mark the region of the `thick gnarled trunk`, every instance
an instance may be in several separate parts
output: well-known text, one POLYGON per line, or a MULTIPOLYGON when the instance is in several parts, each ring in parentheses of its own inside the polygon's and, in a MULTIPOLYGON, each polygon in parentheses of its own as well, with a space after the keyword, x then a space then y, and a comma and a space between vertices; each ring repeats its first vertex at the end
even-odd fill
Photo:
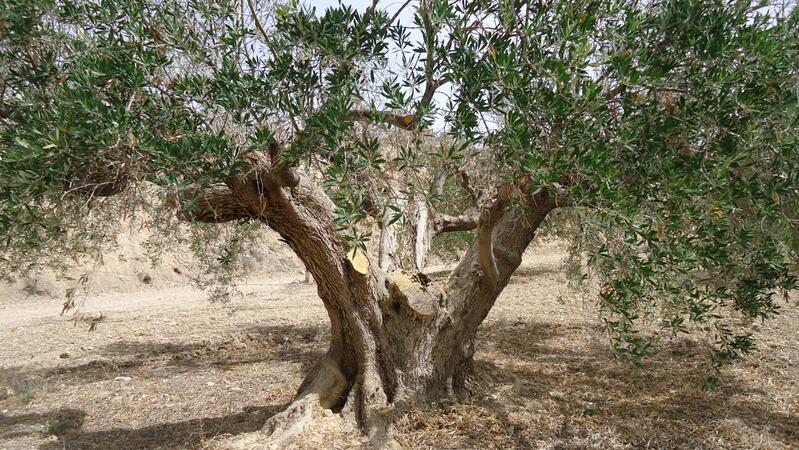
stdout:
POLYGON ((331 330, 330 346, 325 356, 308 375, 288 409, 270 419, 266 427, 278 446, 287 437, 300 432, 318 408, 327 408, 354 417, 376 446, 383 446, 390 442, 391 411, 421 401, 426 402, 459 394, 464 384, 463 370, 471 366, 474 335, 521 260, 522 254, 554 203, 543 194, 533 198, 524 207, 516 206, 478 230, 490 234, 494 272, 488 279, 484 271, 485 250, 477 240, 441 287, 417 273, 383 271, 377 262, 371 262, 366 273, 354 269, 346 255, 346 244, 336 231, 334 205, 321 189, 304 177, 287 180, 272 176, 254 180, 240 179, 228 183, 232 201, 276 230, 303 261, 316 282, 318 293, 329 315, 331 330))

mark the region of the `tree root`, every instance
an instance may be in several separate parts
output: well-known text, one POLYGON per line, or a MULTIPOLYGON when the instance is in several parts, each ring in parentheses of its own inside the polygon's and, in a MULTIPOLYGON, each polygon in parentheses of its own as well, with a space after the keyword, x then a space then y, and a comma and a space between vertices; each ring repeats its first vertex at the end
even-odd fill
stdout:
MULTIPOLYGON (((324 417, 332 415, 329 408, 337 403, 333 401, 338 384, 335 372, 321 371, 285 410, 271 417, 264 426, 262 433, 266 439, 262 446, 273 449, 283 448, 290 440, 316 424, 324 427, 324 417)), ((392 438, 392 408, 381 402, 382 390, 371 389, 366 392, 360 383, 349 389, 346 403, 341 411, 341 417, 346 425, 368 440, 363 442, 364 448, 397 450, 402 447, 392 438)))
POLYGON ((308 375, 299 390, 293 402, 283 411, 268 419, 262 431, 267 437, 271 448, 281 448, 287 440, 302 433, 306 425, 322 415, 324 410, 334 408, 346 394, 349 387, 346 378, 333 361, 328 357, 324 357, 308 375))
POLYGON ((314 419, 321 416, 323 408, 320 404, 317 396, 313 395, 308 395, 294 401, 283 411, 269 418, 262 431, 268 436, 267 445, 271 448, 282 448, 288 440, 296 436, 300 435, 308 424, 313 422, 314 419))
POLYGON ((477 383, 478 375, 473 360, 470 356, 457 368, 451 379, 449 392, 448 394, 459 402, 468 402, 472 398, 474 387, 477 383))
POLYGON ((350 391, 345 405, 342 411, 344 417, 354 419, 360 428, 368 437, 366 448, 384 450, 395 450, 403 448, 393 439, 393 419, 396 413, 394 406, 388 403, 387 398, 376 372, 368 369, 362 376, 360 382, 356 383, 350 391))

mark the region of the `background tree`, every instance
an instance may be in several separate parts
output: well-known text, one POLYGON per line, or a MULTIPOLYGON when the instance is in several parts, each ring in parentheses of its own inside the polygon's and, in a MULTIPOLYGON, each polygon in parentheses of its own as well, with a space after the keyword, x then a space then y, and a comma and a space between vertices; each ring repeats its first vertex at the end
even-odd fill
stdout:
POLYGON ((413 24, 400 24, 376 2, 362 12, 345 5, 318 12, 292 2, 275 6, 227 0, 104 1, 9 0, 0 9, 0 227, 3 273, 13 274, 42 259, 88 252, 105 241, 111 223, 131 202, 154 206, 140 190, 155 185, 182 220, 193 222, 257 222, 275 229, 311 271, 331 322, 331 342, 326 356, 308 375, 291 406, 266 424, 277 440, 301 429, 320 405, 353 416, 376 444, 390 443, 391 411, 421 401, 467 394, 476 331, 509 280, 538 229, 551 212, 569 207, 580 221, 574 246, 600 287, 598 299, 616 355, 638 364, 657 344, 637 323, 652 320, 673 332, 710 333, 719 364, 753 348, 751 328, 778 312, 782 295, 795 287, 796 238, 799 39, 797 9, 742 1, 670 0, 659 3, 596 1, 422 1, 416 4, 413 24), (397 211, 433 204, 437 187, 460 176, 470 201, 454 219, 469 221, 476 237, 444 284, 385 270, 367 256, 374 219, 385 229, 397 211), (410 137, 389 159, 376 128, 404 130, 410 137), (424 146, 426 132, 439 113, 448 123, 446 145, 424 146), (398 195, 384 182, 388 172, 416 181, 409 193, 398 195), (452 100, 439 102, 433 94, 445 85, 452 100))

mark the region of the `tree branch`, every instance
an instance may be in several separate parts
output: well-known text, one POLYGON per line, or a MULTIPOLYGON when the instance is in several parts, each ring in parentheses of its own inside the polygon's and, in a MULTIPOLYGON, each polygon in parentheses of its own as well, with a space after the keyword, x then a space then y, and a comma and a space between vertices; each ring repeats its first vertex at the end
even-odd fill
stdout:
POLYGON ((433 27, 429 12, 431 6, 429 1, 423 1, 420 7, 419 12, 422 22, 424 33, 425 43, 427 54, 424 67, 426 80, 425 90, 420 101, 420 109, 431 101, 436 89, 441 85, 433 78, 434 66, 434 52, 436 40, 436 33, 433 27))
POLYGON ((463 214, 456 216, 445 214, 437 214, 435 218, 435 235, 451 232, 464 231, 469 231, 477 228, 480 215, 478 208, 474 208, 463 214))
POLYGON ((429 73, 427 80, 425 90, 420 100, 420 105, 419 110, 427 106, 432 100, 433 96, 439 87, 440 87, 447 83, 446 78, 432 79, 432 73, 429 73))
POLYGON ((208 223, 224 223, 253 217, 236 199, 234 194, 229 187, 223 184, 216 184, 205 188, 188 187, 180 191, 169 192, 164 206, 178 208, 177 214, 178 220, 208 223))
POLYGON ((388 22, 389 26, 391 26, 405 8, 410 4, 412 0, 406 0, 404 4, 400 6, 400 7, 394 14, 390 19, 388 22))
POLYGON ((291 167, 287 167, 279 157, 279 145, 274 141, 267 147, 267 153, 255 151, 248 152, 243 155, 249 169, 244 174, 230 176, 221 183, 202 188, 190 186, 180 191, 170 193, 164 205, 179 208, 177 216, 180 220, 213 223, 219 223, 251 218, 263 219, 263 215, 268 208, 267 200, 270 192, 274 193, 285 187, 293 189, 299 181, 299 177, 291 167))
MULTIPOLYGON (((475 207, 459 215, 435 214, 434 221, 434 236, 443 233, 461 231, 469 231, 477 228, 480 215, 480 210, 475 207)), ((435 193, 439 198, 442 197, 446 181, 451 176, 457 174, 460 176, 462 186, 476 206, 480 200, 475 190, 471 187, 468 175, 460 168, 441 170, 434 180, 435 186, 435 193)))
POLYGON ((266 32, 259 19, 256 10, 253 0, 247 0, 248 6, 253 18, 255 26, 265 40, 269 39, 266 32))
POLYGON ((263 26, 258 17, 255 6, 252 0, 247 0, 248 6, 253 18, 254 23, 257 29, 262 36, 265 43, 272 53, 274 59, 276 57, 277 53, 263 26))
POLYGON ((475 205, 478 204, 479 198, 478 194, 475 190, 471 185, 470 179, 467 173, 462 169, 457 167, 456 171, 460 176, 461 180, 461 184, 463 188, 469 195, 475 205))
POLYGON ((493 243, 492 234, 494 226, 501 215, 494 220, 491 213, 486 211, 481 213, 478 225, 478 242, 479 262, 481 270, 483 274, 483 278, 487 286, 492 289, 496 286, 498 278, 498 270, 493 253, 493 243))
POLYGON ((371 15, 375 10, 379 2, 379 0, 373 0, 371 4, 365 11, 364 16, 371 15))
MULTIPOLYGON (((440 213, 435 213, 433 220, 433 237, 443 233, 461 231, 469 231, 477 228, 480 215, 480 210, 475 207, 459 215, 452 215, 440 213)), ((476 193, 469 184, 469 179, 467 174, 459 168, 441 170, 434 179, 434 192, 437 197, 441 198, 444 192, 445 184, 449 177, 456 174, 460 175, 464 190, 465 189, 476 206, 478 203, 479 199, 476 193)))
POLYGON ((438 198, 442 198, 447 179, 452 175, 453 175, 454 171, 446 168, 439 171, 439 173, 435 176, 434 181, 434 193, 438 198))
POLYGON ((510 198, 512 188, 512 184, 506 184, 498 188, 497 196, 490 205, 481 209, 477 225, 478 233, 477 239, 478 259, 485 283, 490 289, 494 289, 497 284, 499 274, 494 254, 493 237, 493 233, 494 227, 505 214, 505 210, 510 198))

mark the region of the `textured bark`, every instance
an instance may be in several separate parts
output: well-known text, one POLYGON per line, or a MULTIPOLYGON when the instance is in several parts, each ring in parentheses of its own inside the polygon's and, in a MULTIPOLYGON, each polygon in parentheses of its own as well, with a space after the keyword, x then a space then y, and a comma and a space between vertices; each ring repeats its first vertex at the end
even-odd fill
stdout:
POLYGON ((316 282, 318 293, 330 317, 331 339, 327 354, 307 376, 294 401, 285 411, 270 419, 265 428, 278 446, 313 420, 315 409, 328 408, 352 416, 378 447, 391 445, 391 419, 395 410, 420 401, 428 402, 443 397, 463 394, 471 366, 476 331, 521 260, 522 255, 538 227, 555 204, 546 196, 538 195, 522 206, 516 206, 503 214, 496 213, 487 237, 491 242, 495 270, 493 282, 487 282, 480 261, 486 252, 476 241, 442 287, 417 273, 387 272, 372 262, 365 274, 354 270, 346 256, 347 245, 335 229, 335 207, 324 192, 307 178, 299 176, 252 175, 229 180, 225 203, 232 197, 244 213, 261 220, 280 234, 305 264, 316 282))
MULTIPOLYGON (((479 210, 474 208, 460 215, 451 215, 440 213, 429 203, 427 197, 417 192, 406 202, 397 202, 393 205, 404 212, 404 228, 398 223, 381 227, 380 247, 380 267, 390 271, 401 266, 417 272, 425 268, 434 238, 443 233, 474 230, 477 226, 479 218, 479 210), (403 242, 402 258, 397 253, 400 234, 403 242)), ((436 198, 442 198, 445 186, 448 179, 459 172, 452 169, 444 169, 433 177, 433 188, 436 198)), ((465 183, 463 188, 472 196, 477 194, 465 183)), ((399 184, 395 181, 392 191, 401 191, 399 184)), ((468 177, 461 171, 464 181, 468 183, 468 177)), ((378 218, 383 223, 387 223, 387 218, 378 218)), ((476 201, 477 197, 472 197, 476 201)))
MULTIPOLYGON (((401 226, 401 221, 394 221, 394 223, 390 223, 393 218, 390 212, 386 211, 380 219, 381 227, 379 246, 379 267, 386 271, 393 271, 399 268, 399 241, 398 237, 401 226)), ((404 201, 398 201, 394 206, 401 210, 405 209, 405 205, 404 201)))
POLYGON ((440 214, 436 215, 435 231, 435 235, 443 233, 461 231, 467 231, 474 230, 477 226, 479 218, 479 212, 476 208, 466 213, 458 216, 453 216, 445 214, 440 214))
POLYGON ((416 195, 409 204, 406 238, 406 245, 408 258, 409 262, 408 267, 415 271, 421 271, 426 265, 428 254, 430 250, 434 233, 435 219, 431 217, 431 210, 425 198, 420 195, 416 195))
POLYGON ((406 230, 405 245, 408 250, 406 253, 408 262, 407 267, 415 271, 422 271, 426 266, 433 239, 440 234, 452 232, 473 230, 477 228, 480 214, 478 209, 474 208, 461 215, 455 216, 436 212, 427 202, 423 196, 416 196, 407 211, 408 218, 406 230))
POLYGON ((238 220, 251 217, 250 213, 244 209, 228 186, 223 184, 217 184, 206 188, 200 189, 190 187, 179 192, 173 192, 168 195, 165 206, 176 207, 184 203, 186 205, 178 210, 178 216, 181 220, 211 223, 220 223, 238 220))
MULTIPOLYGON (((421 198, 417 198, 411 203, 411 207, 406 211, 407 215, 404 233, 404 260, 408 269, 419 272, 423 270, 426 266, 433 239, 440 234, 459 231, 469 231, 477 228, 479 213, 476 208, 458 216, 437 213, 421 198)), ((401 268, 398 245, 401 227, 398 222, 381 228, 379 255, 380 267, 388 272, 401 268)), ((404 203, 400 205, 401 209, 405 207, 404 203)))

